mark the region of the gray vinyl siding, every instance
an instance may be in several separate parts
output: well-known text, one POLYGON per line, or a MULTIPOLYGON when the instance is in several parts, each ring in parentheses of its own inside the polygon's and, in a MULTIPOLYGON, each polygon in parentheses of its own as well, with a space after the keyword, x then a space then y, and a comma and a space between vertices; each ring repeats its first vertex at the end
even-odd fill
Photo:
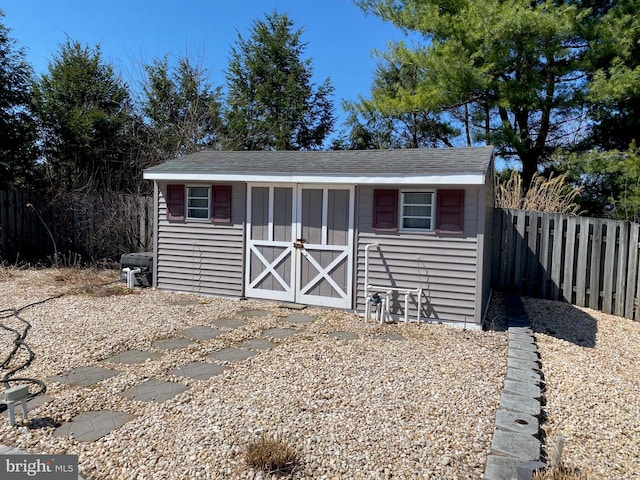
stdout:
POLYGON ((157 239, 156 286, 161 289, 220 296, 242 296, 244 291, 243 281, 244 243, 245 191, 244 183, 232 183, 232 224, 214 224, 210 222, 189 220, 176 222, 167 220, 167 214, 165 198, 167 183, 179 182, 158 182, 157 227, 157 239))
MULTIPOLYGON (((476 297, 477 290, 478 214, 480 187, 469 187, 465 189, 464 235, 438 235, 434 232, 377 232, 372 229, 373 199, 374 185, 358 188, 356 285, 355 302, 357 311, 363 312, 365 307, 364 290, 365 245, 372 243, 380 244, 379 251, 375 248, 370 250, 369 284, 407 288, 422 287, 427 300, 423 300, 421 317, 435 321, 479 323, 481 314, 477 312, 476 297)), ((404 316, 404 294, 392 301, 392 314, 404 316)), ((416 300, 412 298, 409 314, 412 319, 416 319, 417 309, 416 300)), ((417 186, 417 188, 437 191, 437 187, 417 186)), ((444 188, 461 188, 454 186, 448 186, 444 188)), ((412 189, 411 185, 401 189, 412 189)))

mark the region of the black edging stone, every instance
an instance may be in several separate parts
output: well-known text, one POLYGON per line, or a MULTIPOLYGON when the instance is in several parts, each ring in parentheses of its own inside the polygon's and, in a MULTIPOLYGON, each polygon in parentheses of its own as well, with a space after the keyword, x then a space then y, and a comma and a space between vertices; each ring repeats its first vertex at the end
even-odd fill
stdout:
POLYGON ((539 430, 539 418, 541 413, 540 392, 541 375, 538 350, 528 317, 520 296, 512 293, 504 295, 504 303, 508 325, 509 345, 506 380, 497 415, 490 455, 487 458, 484 479, 489 480, 531 480, 534 472, 545 467, 544 463, 540 461, 541 444, 538 436, 539 430))

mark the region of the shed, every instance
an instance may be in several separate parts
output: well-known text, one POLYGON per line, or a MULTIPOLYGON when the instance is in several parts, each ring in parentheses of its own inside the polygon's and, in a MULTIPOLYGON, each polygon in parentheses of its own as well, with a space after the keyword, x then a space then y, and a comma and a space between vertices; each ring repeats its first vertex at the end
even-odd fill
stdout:
POLYGON ((154 238, 153 285, 160 289, 220 296, 258 298, 366 312, 371 295, 378 293, 386 300, 390 317, 480 327, 490 296, 490 269, 493 198, 493 148, 489 147, 466 148, 339 151, 201 151, 144 170, 144 178, 154 182, 154 238))

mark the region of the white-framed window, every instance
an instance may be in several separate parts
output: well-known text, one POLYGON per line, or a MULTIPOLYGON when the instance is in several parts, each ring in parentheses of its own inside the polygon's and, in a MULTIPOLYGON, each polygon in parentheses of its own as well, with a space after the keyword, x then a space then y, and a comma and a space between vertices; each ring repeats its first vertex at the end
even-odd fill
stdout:
POLYGON ((400 229, 407 230, 432 231, 434 224, 434 205, 435 193, 432 191, 417 191, 401 191, 400 196, 400 229))
POLYGON ((206 220, 210 218, 210 187, 202 186, 187 186, 187 219, 193 219, 206 220))

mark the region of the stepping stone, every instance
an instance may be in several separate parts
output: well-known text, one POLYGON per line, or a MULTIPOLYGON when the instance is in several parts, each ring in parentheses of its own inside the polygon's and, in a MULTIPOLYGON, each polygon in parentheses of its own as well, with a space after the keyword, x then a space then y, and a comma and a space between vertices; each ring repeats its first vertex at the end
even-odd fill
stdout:
POLYGON ((282 339, 288 338, 298 332, 294 329, 284 328, 271 328, 263 332, 264 336, 282 339))
POLYGON ((290 323, 299 324, 303 324, 310 323, 316 320, 315 316, 299 314, 293 314, 284 318, 285 321, 290 323))
POLYGON ((219 327, 233 329, 238 328, 247 324, 248 323, 246 320, 235 318, 222 318, 218 319, 211 320, 211 324, 219 327))
POLYGON ((53 432, 57 436, 73 436, 75 440, 86 442, 97 440, 123 425, 134 418, 135 416, 119 412, 107 411, 89 411, 74 417, 71 422, 64 423, 53 432))
POLYGON ((329 337, 334 339, 341 340, 354 340, 359 338, 358 334, 351 332, 333 332, 327 335, 329 336, 329 337))
POLYGON ((219 336, 225 333, 224 331, 209 327, 205 326, 197 326, 186 329, 181 333, 188 338, 199 340, 208 340, 219 336))
POLYGON ((402 335, 393 333, 388 333, 390 334, 384 334, 378 335, 374 338, 379 340, 398 341, 407 340, 402 335))
POLYGON ((172 398, 179 394, 184 392, 190 388, 187 386, 173 382, 169 382, 153 379, 145 382, 137 386, 133 387, 121 392, 121 396, 141 401, 150 401, 159 403, 172 398))
POLYGON ((259 317, 271 315, 272 313, 271 311, 263 310, 245 310, 240 312, 239 311, 239 315, 246 317, 259 317))
POLYGON ((248 350, 233 348, 227 348, 216 351, 206 357, 211 360, 234 362, 245 360, 257 354, 257 352, 248 350))
POLYGON ((204 362, 194 362, 170 371, 171 374, 200 380, 204 380, 223 372, 227 367, 204 362))
POLYGON ((145 363, 146 361, 155 359, 161 356, 161 354, 156 352, 152 352, 136 350, 129 350, 110 357, 103 360, 105 362, 115 363, 130 364, 138 364, 145 363))
POLYGON ((263 350, 271 348, 275 344, 269 340, 257 338, 255 339, 250 339, 246 341, 239 345, 239 347, 244 348, 255 350, 263 350))
POLYGON ((158 340, 152 343, 152 346, 156 348, 170 350, 184 348, 194 344, 195 342, 191 340, 184 338, 171 338, 169 339, 158 340))
POLYGON ((76 368, 57 376, 49 377, 49 380, 61 383, 83 387, 89 386, 111 377, 118 375, 120 372, 114 370, 98 367, 83 366, 76 368))

